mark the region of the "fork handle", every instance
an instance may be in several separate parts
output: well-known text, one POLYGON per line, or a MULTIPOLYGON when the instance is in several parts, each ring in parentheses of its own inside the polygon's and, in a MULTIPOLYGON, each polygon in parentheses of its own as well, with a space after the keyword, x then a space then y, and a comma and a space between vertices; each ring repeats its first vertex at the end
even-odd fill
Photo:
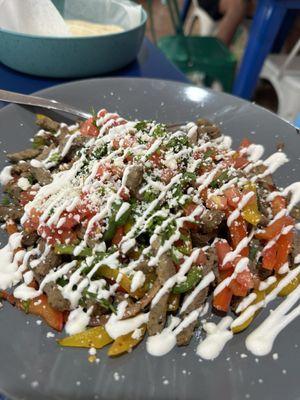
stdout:
POLYGON ((28 95, 26 95, 14 92, 3 90, 0 89, 0 100, 6 102, 40 107, 64 112, 81 117, 85 119, 91 117, 91 114, 85 112, 81 110, 76 109, 68 105, 58 102, 55 100, 49 99, 28 95))

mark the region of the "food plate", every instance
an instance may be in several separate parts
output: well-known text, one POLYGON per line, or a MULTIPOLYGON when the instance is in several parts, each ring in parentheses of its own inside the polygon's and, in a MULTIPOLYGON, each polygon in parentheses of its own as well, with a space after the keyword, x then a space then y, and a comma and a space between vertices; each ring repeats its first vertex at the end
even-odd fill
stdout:
MULTIPOLYGON (((296 320, 277 337, 273 351, 265 357, 256 358, 246 350, 245 341, 248 332, 237 335, 227 345, 219 357, 213 361, 200 360, 194 352, 201 333, 197 334, 188 347, 175 349, 164 357, 152 357, 146 352, 144 342, 132 353, 116 359, 109 359, 104 351, 98 351, 99 363, 88 362, 88 350, 58 348, 54 337, 47 337, 49 327, 37 324, 37 319, 12 310, 8 304, 0 312, 0 354, 1 358, 0 381, 0 391, 15 399, 149 399, 215 399, 219 397, 226 399, 295 399, 299 397, 298 380, 298 366, 300 361, 298 332, 300 327, 300 321, 296 320)), ((128 118, 155 119, 161 122, 178 123, 205 117, 221 125, 223 133, 232 136, 234 148, 245 136, 265 146, 267 156, 276 151, 276 145, 283 142, 290 161, 275 174, 276 183, 280 186, 285 186, 297 180, 300 169, 300 161, 298 153, 299 138, 295 129, 271 113, 247 102, 228 95, 216 93, 184 84, 166 81, 139 79, 97 79, 70 83, 42 91, 39 95, 57 99, 86 110, 104 107, 128 118)), ((1 167, 5 167, 5 151, 13 152, 25 148, 36 129, 34 123, 34 111, 17 106, 9 106, 0 111, 0 127, 3 152, 0 157, 1 167)), ((251 330, 268 315, 270 309, 265 309, 251 325, 251 330)), ((69 121, 60 116, 54 115, 58 119, 69 121)), ((3 234, 1 238, 4 244, 6 240, 3 234)))

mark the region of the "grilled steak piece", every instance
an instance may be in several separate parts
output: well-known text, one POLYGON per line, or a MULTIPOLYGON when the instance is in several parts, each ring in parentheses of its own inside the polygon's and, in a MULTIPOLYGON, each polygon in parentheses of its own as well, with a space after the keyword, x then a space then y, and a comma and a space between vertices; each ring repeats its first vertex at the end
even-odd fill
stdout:
POLYGON ((61 125, 57 122, 46 116, 40 116, 40 117, 36 119, 36 124, 43 129, 47 131, 53 132, 57 132, 59 130, 60 126, 61 125))
POLYGON ((48 282, 44 287, 43 291, 46 293, 50 306, 57 310, 62 312, 65 311, 69 311, 70 309, 70 304, 69 300, 65 299, 59 289, 57 284, 53 282, 48 282))
POLYGON ((37 157, 40 153, 40 149, 36 149, 30 148, 29 149, 23 150, 19 152, 7 154, 7 157, 11 162, 16 163, 23 160, 29 160, 37 157))
POLYGON ((138 190, 143 178, 143 167, 139 165, 133 165, 129 167, 129 171, 126 177, 124 184, 129 190, 132 196, 136 197, 138 190))
POLYGON ((23 216, 24 212, 23 208, 15 205, 13 204, 12 204, 8 206, 0 205, 0 221, 2 221, 3 222, 8 220, 11 219, 14 221, 19 221, 22 216, 23 216))

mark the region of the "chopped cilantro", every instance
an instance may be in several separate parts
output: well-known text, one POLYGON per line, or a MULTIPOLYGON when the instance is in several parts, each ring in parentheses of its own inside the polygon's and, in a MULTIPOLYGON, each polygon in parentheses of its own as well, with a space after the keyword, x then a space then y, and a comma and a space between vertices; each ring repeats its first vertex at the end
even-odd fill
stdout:
POLYGON ((148 121, 144 120, 143 121, 139 121, 135 126, 135 129, 139 130, 137 131, 142 131, 146 130, 148 123, 148 121))
POLYGON ((183 147, 188 147, 189 145, 189 143, 187 135, 179 135, 181 136, 176 136, 171 138, 167 143, 166 145, 167 149, 175 149, 178 151, 183 149, 183 147))
POLYGON ((153 133, 152 133, 154 137, 162 137, 166 135, 166 130, 164 126, 162 125, 158 125, 153 131, 153 133))
POLYGON ((100 147, 95 150, 94 150, 93 154, 96 159, 100 159, 108 154, 108 145, 106 144, 100 147))
POLYGON ((54 153, 50 156, 49 161, 56 163, 58 163, 61 159, 61 157, 59 153, 57 152, 54 153))
POLYGON ((155 200, 156 198, 157 200, 157 193, 153 192, 155 191, 148 190, 143 193, 143 200, 149 203, 155 200))
POLYGON ((165 218, 159 215, 157 215, 150 219, 150 220, 147 225, 146 230, 151 234, 153 234, 155 229, 157 226, 162 224, 165 219, 165 218))

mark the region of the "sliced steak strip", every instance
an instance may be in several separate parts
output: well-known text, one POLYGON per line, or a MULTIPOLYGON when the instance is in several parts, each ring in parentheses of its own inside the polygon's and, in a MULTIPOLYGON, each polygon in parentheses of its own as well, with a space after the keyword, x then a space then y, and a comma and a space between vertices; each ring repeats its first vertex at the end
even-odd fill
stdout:
POLYGON ((39 184, 42 186, 46 185, 52 182, 52 176, 50 172, 44 168, 39 168, 33 167, 31 166, 30 170, 32 174, 39 184))
POLYGON ((36 119, 36 124, 43 129, 47 131, 53 132, 57 132, 59 130, 60 126, 61 125, 57 122, 46 116, 40 116, 40 117, 36 119))
POLYGON ((24 232, 21 241, 21 243, 23 247, 27 247, 32 246, 36 243, 39 238, 38 234, 35 232, 30 233, 24 232))
POLYGON ((40 149, 36 149, 31 148, 24 150, 23 150, 19 152, 7 154, 7 157, 11 162, 16 163, 23 160, 29 160, 37 157, 40 153, 41 152, 40 149))
MULTIPOLYGON (((194 330, 198 324, 198 320, 194 320, 190 325, 185 328, 177 335, 176 340, 178 346, 183 346, 188 345, 193 335, 194 330)), ((201 306, 205 301, 207 297, 208 293, 208 288, 206 288, 201 291, 198 294, 193 301, 188 307, 186 311, 180 316, 184 318, 190 314, 193 311, 201 306)), ((185 298, 187 297, 186 295, 185 298)))
MULTIPOLYGON (((148 329, 148 334, 151 336, 161 332, 165 325, 167 316, 168 304, 169 293, 165 293, 161 298, 151 309, 149 315, 149 320, 147 325, 148 329)), ((165 252, 160 258, 158 262, 157 271, 156 269, 159 282, 162 286, 171 276, 173 276, 176 272, 174 265, 170 256, 165 252)))
POLYGON ((292 254, 292 261, 294 265, 294 258, 300 254, 300 236, 297 232, 294 236, 293 242, 291 256, 292 254))
POLYGON ((201 216, 200 226, 203 233, 210 233, 217 230, 225 218, 225 213, 222 212, 218 210, 205 210, 201 216))
POLYGON ((202 247, 208 244, 211 239, 215 238, 215 232, 208 233, 206 234, 202 234, 198 232, 194 231, 191 231, 191 238, 193 247, 202 247))
MULTIPOLYGON (((33 272, 38 282, 40 282, 52 269, 56 268, 61 265, 62 261, 62 259, 61 255, 56 254, 51 248, 50 251, 45 255, 37 266, 33 268, 33 272)), ((43 241, 39 246, 41 251, 43 253, 42 249, 44 245, 43 241)))
POLYGON ((221 132, 219 127, 218 127, 212 122, 208 120, 204 119, 198 119, 197 122, 198 130, 198 134, 199 138, 200 138, 206 135, 211 139, 215 139, 221 136, 221 132))
MULTIPOLYGON (((197 294, 191 304, 187 308, 180 316, 183 319, 189 315, 193 311, 201 306, 205 301, 207 297, 209 291, 209 287, 206 287, 197 294)), ((176 338, 177 344, 179 346, 183 346, 188 345, 193 335, 194 330, 198 324, 198 320, 196 320, 190 324, 179 333, 176 338)), ((211 271, 217 268, 217 258, 215 249, 212 247, 208 249, 207 254, 207 262, 203 266, 203 276, 207 275, 211 271)), ((188 294, 187 293, 184 300, 187 298, 188 294)))
POLYGON ((15 205, 13 204, 12 204, 8 206, 0 205, 0 221, 2 221, 3 222, 8 220, 11 219, 14 221, 18 221, 23 216, 24 212, 23 208, 15 205))
POLYGON ((46 293, 50 306, 57 310, 62 312, 65 311, 69 311, 70 309, 70 304, 69 300, 65 299, 59 289, 57 284, 53 282, 48 282, 44 287, 43 291, 46 293))
POLYGON ((140 313, 143 309, 147 307, 158 292, 161 287, 160 280, 158 279, 157 278, 150 290, 146 293, 144 297, 132 305, 128 306, 125 311, 124 315, 122 319, 125 319, 133 317, 140 313))

